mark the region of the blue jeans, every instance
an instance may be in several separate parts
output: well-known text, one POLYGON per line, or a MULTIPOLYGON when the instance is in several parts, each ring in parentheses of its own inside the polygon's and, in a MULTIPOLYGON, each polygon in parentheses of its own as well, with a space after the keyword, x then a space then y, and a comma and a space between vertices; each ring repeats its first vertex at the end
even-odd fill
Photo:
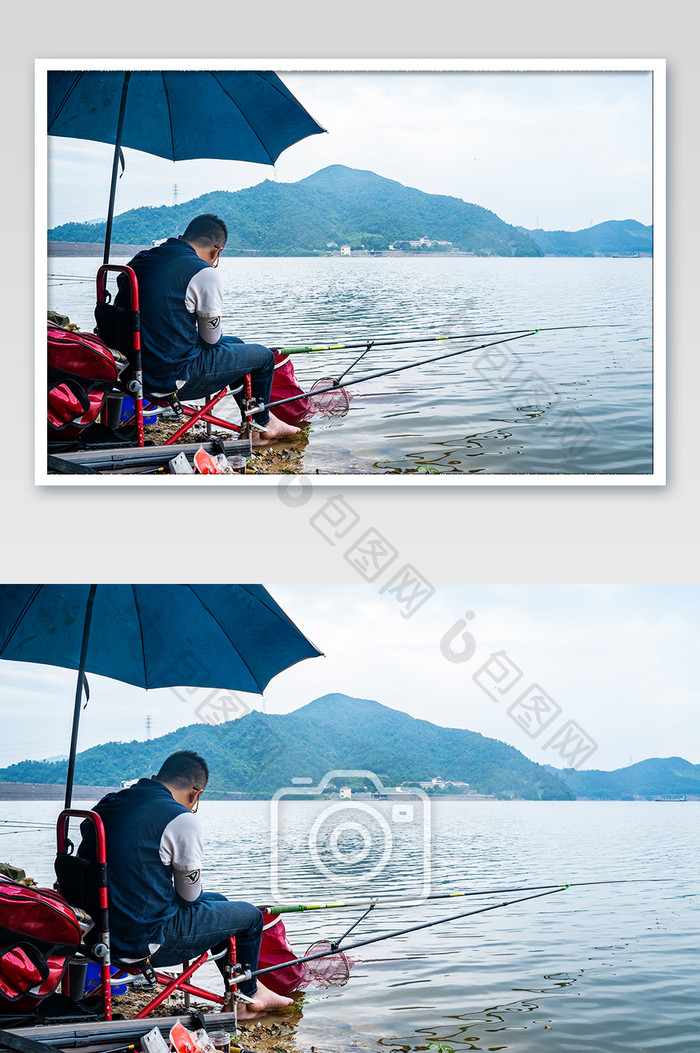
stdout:
MULTIPOLYGON (((246 373, 250 373, 252 395, 265 405, 269 402, 274 370, 274 354, 261 344, 246 344, 238 337, 223 336, 216 344, 210 345, 200 342, 200 353, 191 361, 189 376, 184 386, 178 390, 178 397, 184 401, 199 399, 216 392, 227 386, 236 386, 246 373)), ((264 427, 269 423, 269 410, 255 415, 255 421, 264 427)), ((235 396, 240 407, 241 396, 235 396)))
MULTIPOLYGON (((212 892, 202 892, 196 903, 185 905, 182 901, 179 911, 167 924, 162 945, 151 957, 151 964, 156 967, 165 967, 193 959, 227 940, 229 935, 236 935, 236 961, 245 968, 256 970, 263 928, 263 916, 259 909, 249 903, 229 901, 223 894, 212 892)), ((258 988, 256 978, 239 984, 240 991, 251 998, 258 988)), ((222 957, 216 963, 222 971, 225 961, 222 957)))

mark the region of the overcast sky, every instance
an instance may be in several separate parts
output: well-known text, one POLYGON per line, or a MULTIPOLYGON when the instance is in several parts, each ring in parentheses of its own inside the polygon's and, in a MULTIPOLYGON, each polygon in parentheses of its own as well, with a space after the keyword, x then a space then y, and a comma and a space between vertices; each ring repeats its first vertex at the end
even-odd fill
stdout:
MULTIPOLYGON (((577 230, 609 219, 635 219, 645 224, 652 223, 652 74, 647 72, 445 72, 279 71, 286 85, 328 133, 298 142, 283 153, 276 167, 230 162, 199 160, 174 163, 126 149, 126 171, 118 186, 116 213, 143 205, 173 204, 175 183, 179 203, 213 190, 236 190, 270 178, 291 183, 335 163, 365 169, 427 192, 455 196, 490 209, 506 222, 532 228, 577 230)), ((90 221, 106 216, 112 149, 109 145, 49 137, 49 227, 71 220, 90 221)))
MULTIPOLYGON (((238 695, 239 714, 262 706, 269 713, 287 713, 331 691, 373 700, 439 725, 469 729, 505 741, 538 762, 566 767, 557 736, 572 721, 597 747, 583 767, 611 769, 650 757, 680 756, 700 764, 699 688, 696 656, 700 610, 700 586, 442 586, 408 617, 400 596, 371 585, 266 586, 289 615, 326 656, 308 660, 276 676, 264 696, 238 695), (524 705, 535 695, 546 696, 550 724, 534 736, 523 726, 524 705)), ((0 661, 1 766, 25 758, 53 757, 67 754, 75 679, 73 671, 0 661)), ((91 675, 91 699, 82 717, 80 749, 102 742, 146 737, 146 716, 150 714, 153 737, 198 720, 195 710, 211 692, 145 691, 91 675)))

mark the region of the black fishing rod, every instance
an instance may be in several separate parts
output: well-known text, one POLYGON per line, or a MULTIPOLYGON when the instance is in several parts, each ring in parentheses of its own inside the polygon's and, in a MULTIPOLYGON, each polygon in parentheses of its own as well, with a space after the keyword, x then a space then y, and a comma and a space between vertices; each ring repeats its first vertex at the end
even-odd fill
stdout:
POLYGON ((279 354, 285 354, 308 353, 318 351, 356 349, 365 348, 368 344, 375 347, 382 346, 401 346, 410 344, 480 338, 488 336, 504 336, 520 334, 529 334, 533 335, 541 331, 556 331, 589 328, 614 327, 620 327, 623 323, 611 323, 609 324, 589 324, 570 326, 544 327, 527 327, 509 331, 472 332, 454 335, 446 335, 428 336, 413 338, 399 338, 383 340, 366 340, 356 343, 317 345, 304 345, 288 347, 270 347, 272 351, 279 354))
POLYGON ((380 371, 347 381, 334 382, 328 387, 319 389, 312 392, 305 392, 279 400, 268 403, 267 406, 260 405, 253 408, 252 413, 261 413, 265 408, 269 409, 296 401, 303 398, 312 397, 343 388, 417 367, 475 351, 510 342, 530 336, 542 330, 527 330, 508 339, 504 339, 466 348, 462 348, 455 351, 380 371))
POLYGON ((48 280, 55 280, 79 282, 88 283, 92 284, 95 278, 78 275, 64 274, 56 274, 52 273, 47 275, 48 280))
MULTIPOLYGON (((10 830, 4 830, 0 831, 0 836, 14 835, 28 832, 28 827, 21 827, 19 828, 14 828, 10 830)), ((43 827, 35 829, 44 829, 43 827)))
POLYGON ((33 828, 46 827, 46 828, 55 829, 55 823, 49 823, 41 821, 19 820, 4 819, 0 820, 0 824, 16 826, 25 826, 33 828))
MULTIPOLYGON (((566 884, 529 896, 494 904, 474 910, 419 924, 351 944, 343 948, 343 953, 389 939, 404 935, 431 927, 535 899, 558 893, 566 890, 571 886, 566 884)), ((301 964, 330 956, 338 951, 338 943, 330 946, 336 950, 332 950, 320 952, 256 970, 244 970, 239 966, 240 972, 236 973, 233 979, 236 984, 289 966, 301 964)))

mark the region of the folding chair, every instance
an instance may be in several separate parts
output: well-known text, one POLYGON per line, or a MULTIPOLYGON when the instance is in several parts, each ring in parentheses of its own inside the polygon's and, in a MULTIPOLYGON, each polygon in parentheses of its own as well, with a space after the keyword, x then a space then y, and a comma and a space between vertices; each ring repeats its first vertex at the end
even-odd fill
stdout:
POLYGON ((145 978, 149 986, 162 985, 162 989, 135 1015, 135 1019, 144 1019, 175 991, 183 992, 187 1006, 192 995, 223 1006, 232 992, 236 999, 235 986, 232 982, 236 964, 235 936, 229 936, 227 949, 217 954, 206 951, 192 962, 183 963, 177 976, 154 969, 147 958, 135 963, 111 960, 105 829, 99 814, 89 810, 67 809, 60 813, 57 822, 56 888, 72 907, 80 908, 93 920, 94 927, 84 940, 80 955, 73 958, 63 982, 63 993, 79 1001, 84 995, 85 974, 89 960, 98 962, 100 970, 100 986, 89 994, 101 998, 103 1020, 112 1020, 112 988, 145 978), (67 834, 70 818, 88 819, 93 825, 96 844, 96 859, 91 861, 78 857, 73 851, 74 847, 67 834), (227 955, 224 974, 225 992, 223 996, 190 983, 190 978, 206 961, 215 960, 227 955))
POLYGON ((255 403, 252 397, 250 375, 246 374, 240 386, 234 390, 226 387, 206 400, 204 406, 199 409, 180 403, 176 392, 166 398, 144 393, 141 354, 139 293, 136 275, 131 267, 109 264, 100 266, 97 273, 97 301, 95 312, 97 334, 108 346, 116 348, 128 358, 130 365, 126 378, 121 378, 115 390, 117 394, 128 394, 134 399, 134 416, 128 423, 136 422, 138 447, 144 447, 144 415, 160 415, 169 411, 187 420, 161 445, 172 445, 178 442, 188 430, 201 421, 218 428, 234 432, 247 438, 252 428, 255 403), (242 423, 238 425, 211 414, 211 410, 225 398, 242 395, 242 423), (106 283, 109 273, 124 274, 128 281, 129 306, 125 309, 114 304, 106 283))

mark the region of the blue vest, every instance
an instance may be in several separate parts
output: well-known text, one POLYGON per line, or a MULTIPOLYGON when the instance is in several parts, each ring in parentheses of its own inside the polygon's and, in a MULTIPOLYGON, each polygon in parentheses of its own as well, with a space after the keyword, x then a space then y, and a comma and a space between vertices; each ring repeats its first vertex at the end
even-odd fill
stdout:
MULTIPOLYGON (((169 790, 160 781, 142 779, 133 786, 106 796, 93 808, 102 818, 106 834, 109 905, 112 953, 114 958, 136 959, 150 955, 149 944, 162 944, 167 922, 177 913, 179 906, 172 880, 172 867, 163 865, 159 854, 160 842, 166 826, 187 808, 174 800, 169 790)), ((79 850, 79 856, 95 859, 93 825, 87 820, 81 824, 82 841, 79 850)))
MULTIPOLYGON (((161 394, 176 391, 176 381, 188 379, 190 361, 199 354, 200 348, 195 315, 186 310, 185 296, 189 283, 195 274, 210 265, 198 257, 193 247, 187 241, 171 238, 161 245, 138 253, 128 264, 136 274, 139 290, 143 379, 145 392, 161 394)), ((120 276, 118 293, 115 302, 119 307, 129 304, 124 276, 120 276)))

